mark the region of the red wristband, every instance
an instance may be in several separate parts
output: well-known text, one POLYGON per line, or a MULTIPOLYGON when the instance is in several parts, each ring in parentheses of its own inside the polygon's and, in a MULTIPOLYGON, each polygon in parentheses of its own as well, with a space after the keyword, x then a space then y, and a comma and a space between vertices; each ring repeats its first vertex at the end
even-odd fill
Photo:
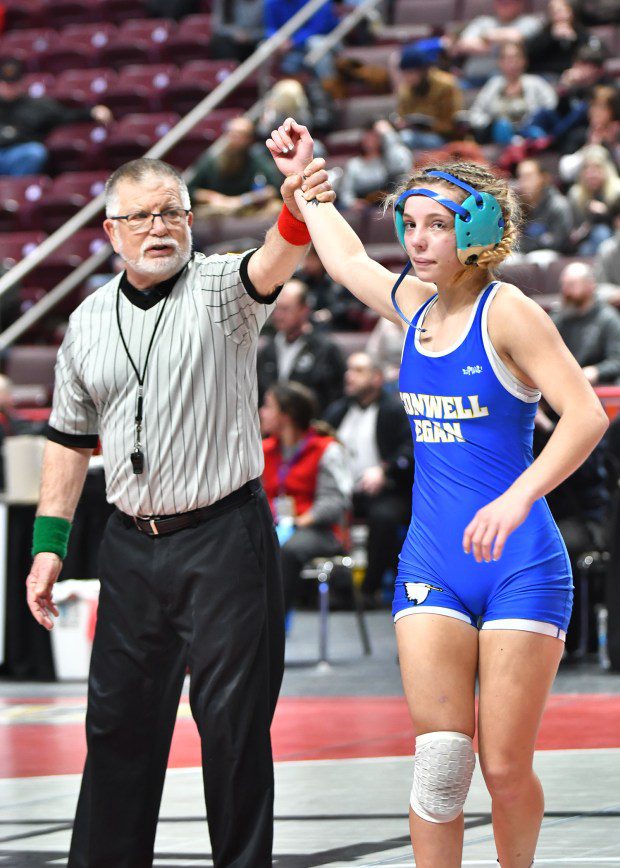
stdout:
POLYGON ((279 216, 277 225, 280 235, 289 243, 295 246, 305 246, 311 242, 311 237, 308 231, 306 224, 293 216, 287 206, 283 204, 282 210, 279 216))

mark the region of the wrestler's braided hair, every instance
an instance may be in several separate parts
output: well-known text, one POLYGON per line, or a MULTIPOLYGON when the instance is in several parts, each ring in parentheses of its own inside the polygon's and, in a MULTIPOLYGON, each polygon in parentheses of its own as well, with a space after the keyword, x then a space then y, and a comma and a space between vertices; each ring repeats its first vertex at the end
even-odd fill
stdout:
POLYGON ((480 192, 485 192, 494 196, 499 203, 505 223, 504 233, 500 242, 492 249, 480 254, 475 265, 490 271, 508 257, 516 248, 521 217, 521 209, 517 197, 504 179, 497 176, 488 168, 476 162, 444 162, 428 166, 414 172, 386 201, 386 207, 392 206, 401 194, 415 187, 433 185, 440 185, 447 190, 449 197, 460 204, 468 197, 467 192, 446 181, 428 177, 428 171, 442 171, 452 175, 473 187, 480 192))

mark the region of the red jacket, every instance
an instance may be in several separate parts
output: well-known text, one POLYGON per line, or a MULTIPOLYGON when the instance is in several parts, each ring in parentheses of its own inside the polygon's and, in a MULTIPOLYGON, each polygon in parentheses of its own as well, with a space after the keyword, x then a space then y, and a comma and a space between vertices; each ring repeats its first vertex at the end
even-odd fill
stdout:
POLYGON ((314 501, 321 458, 329 445, 334 442, 334 438, 320 434, 311 428, 304 440, 300 442, 298 450, 288 464, 283 461, 279 440, 274 437, 266 438, 263 442, 265 465, 263 476, 263 485, 275 517, 275 501, 278 496, 290 496, 294 502, 296 515, 302 515, 310 509, 314 501))

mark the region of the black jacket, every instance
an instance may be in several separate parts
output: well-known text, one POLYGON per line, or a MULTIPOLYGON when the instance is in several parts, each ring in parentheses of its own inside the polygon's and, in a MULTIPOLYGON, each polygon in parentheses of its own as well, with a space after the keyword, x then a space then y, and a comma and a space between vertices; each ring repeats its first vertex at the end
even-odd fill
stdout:
MULTIPOLYGON (((326 335, 313 331, 303 337, 303 345, 294 362, 289 379, 303 384, 314 391, 322 413, 328 405, 342 395, 344 378, 345 362, 342 353, 334 341, 326 335)), ((280 379, 274 337, 269 337, 266 342, 259 350, 257 360, 259 403, 263 403, 265 393, 272 384, 280 379)))
MULTIPOLYGON (((385 392, 380 396, 376 432, 377 446, 385 471, 388 482, 392 484, 392 488, 408 494, 413 482, 414 459, 411 431, 408 419, 400 400, 395 396, 385 392)), ((331 404, 325 413, 324 419, 335 428, 339 427, 353 402, 352 398, 344 397, 331 404)))
POLYGON ((24 94, 12 99, 0 99, 0 148, 32 141, 41 141, 54 129, 58 126, 71 123, 91 120, 91 107, 70 108, 53 99, 47 98, 36 98, 24 94))

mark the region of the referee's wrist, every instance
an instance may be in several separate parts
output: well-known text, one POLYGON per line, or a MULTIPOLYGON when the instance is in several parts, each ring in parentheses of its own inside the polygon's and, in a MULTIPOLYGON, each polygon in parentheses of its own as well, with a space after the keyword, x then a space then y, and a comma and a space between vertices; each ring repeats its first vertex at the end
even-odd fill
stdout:
POLYGON ((66 558, 71 527, 71 522, 63 517, 38 515, 35 519, 33 529, 33 537, 31 553, 33 557, 41 553, 56 554, 62 561, 66 558))

